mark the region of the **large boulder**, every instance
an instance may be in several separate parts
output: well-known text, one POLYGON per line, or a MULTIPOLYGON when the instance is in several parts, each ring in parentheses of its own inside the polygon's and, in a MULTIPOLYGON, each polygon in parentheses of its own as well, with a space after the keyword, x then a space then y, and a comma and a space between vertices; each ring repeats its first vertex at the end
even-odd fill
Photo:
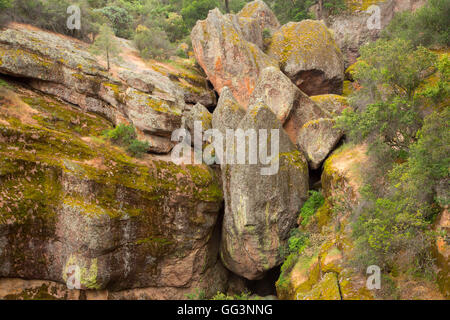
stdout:
POLYGON ((307 123, 311 121, 316 120, 323 118, 330 118, 331 114, 325 109, 319 106, 304 93, 300 90, 298 90, 298 97, 291 111, 290 115, 287 119, 284 124, 284 128, 293 143, 297 143, 299 133, 302 127, 307 123))
POLYGON ((246 41, 242 31, 231 21, 230 17, 222 14, 217 8, 210 11, 206 20, 198 21, 191 33, 192 43, 195 55, 198 62, 205 72, 217 92, 221 94, 223 87, 228 86, 239 103, 245 108, 248 106, 250 96, 253 91, 260 73, 265 67, 277 65, 276 61, 264 54, 258 46, 253 43, 246 41))
POLYGON ((345 68, 355 63, 359 55, 359 48, 366 43, 378 39, 382 31, 392 20, 396 13, 404 11, 414 11, 424 5, 427 1, 423 0, 376 0, 374 1, 352 1, 348 2, 350 8, 344 14, 330 15, 326 17, 326 24, 334 33, 337 45, 341 50, 344 56, 345 64, 345 68), (367 22, 371 22, 370 17, 376 12, 372 11, 367 11, 371 5, 376 5, 379 7, 380 19, 380 28, 374 25, 372 26, 367 22))
POLYGON ((259 79, 250 99, 250 103, 253 104, 260 100, 262 100, 275 114, 280 121, 284 124, 290 116, 293 109, 297 108, 299 102, 301 101, 302 95, 301 91, 292 83, 290 79, 277 68, 273 67, 268 67, 262 71, 259 79))
POLYGON ((275 114, 282 124, 291 139, 306 155, 312 169, 317 169, 325 158, 335 147, 343 135, 342 131, 334 128, 335 122, 331 117, 334 115, 339 114, 342 107, 340 99, 334 98, 340 96, 328 95, 322 99, 315 98, 319 103, 318 105, 293 84, 288 77, 275 67, 270 67, 263 70, 256 87, 250 99, 253 104, 260 100, 264 102, 275 114))
POLYGON ((289 255, 281 268, 282 272, 276 284, 279 299, 305 300, 372 300, 376 298, 376 292, 369 290, 366 286, 367 278, 347 262, 354 256, 352 242, 352 213, 360 201, 359 191, 362 185, 362 171, 366 163, 367 159, 365 146, 347 146, 337 150, 326 160, 322 177, 323 194, 325 198, 323 205, 307 220, 299 219, 299 230, 303 233, 309 233, 311 241, 302 250, 300 254, 294 252, 289 255))
POLYGON ((212 114, 208 110, 208 109, 199 103, 190 109, 185 115, 185 126, 189 132, 191 136, 191 144, 195 147, 199 148, 199 147, 203 148, 208 142, 203 142, 203 134, 208 130, 212 129, 212 114), (201 132, 195 131, 195 122, 201 122, 201 132), (195 146, 195 141, 199 140, 202 142, 201 146, 195 146))
POLYGON ((298 145, 300 149, 304 151, 313 169, 317 169, 320 164, 333 149, 342 136, 342 132, 333 128, 335 122, 330 118, 338 109, 337 103, 332 97, 325 99, 314 99, 320 103, 316 104, 314 100, 308 97, 290 81, 291 80, 278 69, 274 67, 270 67, 263 70, 256 87, 250 99, 251 103, 257 103, 260 99, 272 110, 283 125, 292 142, 298 145))
POLYGON ((249 18, 256 19, 260 26, 261 30, 269 29, 272 33, 276 31, 276 30, 280 28, 280 24, 276 16, 272 11, 266 4, 263 0, 256 0, 246 4, 244 7, 237 15, 241 18, 249 18))
POLYGON ((291 22, 283 26, 273 35, 271 43, 268 50, 268 54, 276 59, 279 63, 280 67, 299 88, 308 95, 316 95, 330 93, 340 94, 342 91, 342 83, 344 79, 344 69, 343 56, 336 44, 332 35, 325 25, 321 22, 313 20, 304 20, 300 22, 291 22))
POLYGON ((235 28, 241 32, 245 40, 254 44, 261 49, 264 49, 263 31, 261 28, 259 21, 253 18, 241 17, 232 14, 228 14, 227 17, 233 24, 235 28))
MULTIPOLYGON (((252 106, 239 124, 238 129, 247 130, 274 129, 279 131, 279 154, 272 159, 273 163, 278 162, 279 170, 270 175, 264 175, 261 170, 267 165, 259 164, 227 164, 224 186, 225 206, 221 247, 221 254, 222 260, 227 268, 237 274, 251 280, 260 279, 267 271, 283 262, 278 249, 286 243, 290 231, 295 224, 298 212, 307 197, 308 187, 308 167, 305 159, 282 129, 282 125, 270 108, 260 102, 252 106)), ((275 137, 268 133, 268 148, 275 137)), ((250 149, 248 142, 245 146, 247 155, 250 149)))

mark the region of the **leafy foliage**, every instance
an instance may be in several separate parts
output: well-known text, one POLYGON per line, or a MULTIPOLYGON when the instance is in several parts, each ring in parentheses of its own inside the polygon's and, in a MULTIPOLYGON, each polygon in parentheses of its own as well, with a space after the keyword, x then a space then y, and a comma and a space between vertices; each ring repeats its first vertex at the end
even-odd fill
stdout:
POLYGON ((189 293, 185 295, 188 300, 206 300, 206 295, 205 291, 197 288, 194 293, 189 293))
POLYGON ((302 218, 301 225, 305 226, 309 223, 310 219, 324 203, 324 198, 321 192, 315 191, 313 190, 309 192, 310 196, 303 206, 300 211, 300 217, 302 218))
POLYGON ((308 10, 315 2, 311 0, 294 0, 290 1, 278 0, 268 0, 267 2, 277 16, 281 24, 284 24, 291 21, 301 21, 301 20, 313 18, 311 14, 308 10))
POLYGON ((100 25, 105 22, 100 14, 95 13, 88 1, 84 0, 73 1, 65 0, 36 0, 32 1, 26 0, 1 0, 3 4, 7 4, 0 13, 0 20, 5 22, 14 21, 31 24, 41 28, 60 33, 73 36, 85 40, 89 40, 90 34, 97 33, 100 25), (81 10, 82 21, 81 26, 81 30, 69 30, 67 27, 67 17, 68 19, 67 8, 72 5, 78 5, 81 10))
POLYGON ((100 9, 97 9, 94 11, 99 12, 105 16, 109 21, 113 29, 116 36, 124 38, 130 38, 132 33, 131 25, 132 23, 132 17, 129 12, 125 9, 117 6, 107 6, 100 9))
POLYGON ((450 46, 450 21, 448 17, 450 16, 450 2, 447 0, 429 0, 426 5, 415 12, 411 12, 407 11, 396 15, 390 24, 383 32, 383 37, 390 39, 400 38, 411 41, 414 46, 450 46))
POLYGON ((12 0, 0 0, 0 9, 3 9, 10 8, 12 4, 11 1, 12 0))
POLYGON ((164 31, 158 28, 149 29, 144 26, 140 26, 134 38, 134 41, 140 53, 143 58, 165 58, 169 57, 172 52, 173 47, 164 31))
POLYGON ((187 27, 190 29, 194 26, 197 21, 205 18, 210 10, 214 9, 214 8, 218 7, 218 1, 214 0, 196 0, 192 1, 180 11, 182 15, 187 27))
POLYGON ((437 62, 437 55, 423 47, 414 49, 410 42, 399 39, 390 41, 379 40, 361 48, 361 59, 355 69, 354 76, 360 88, 349 100, 356 110, 347 109, 338 120, 338 126, 346 130, 349 136, 358 142, 369 141, 375 146, 379 143, 389 146, 391 151, 396 153, 396 157, 403 157, 409 149, 409 145, 416 140, 416 134, 422 123, 420 115, 420 105, 415 96, 416 91, 424 82, 427 76, 432 73, 437 62))
POLYGON ((285 246, 280 247, 280 257, 288 259, 290 255, 296 255, 296 256, 300 254, 308 247, 309 243, 309 234, 298 229, 293 229, 291 232, 290 237, 287 242, 287 245, 285 246))

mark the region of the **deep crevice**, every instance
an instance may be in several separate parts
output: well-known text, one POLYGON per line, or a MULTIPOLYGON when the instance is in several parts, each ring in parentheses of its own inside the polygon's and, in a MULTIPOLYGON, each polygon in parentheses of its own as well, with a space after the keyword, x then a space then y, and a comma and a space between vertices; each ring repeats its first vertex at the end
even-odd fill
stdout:
POLYGON ((259 280, 246 280, 246 286, 251 293, 263 297, 272 295, 277 296, 276 288, 275 284, 279 277, 281 273, 281 265, 266 272, 265 276, 259 280))
POLYGON ((323 166, 322 166, 317 169, 309 169, 309 189, 312 190, 317 190, 321 189, 321 178, 323 170, 323 166))

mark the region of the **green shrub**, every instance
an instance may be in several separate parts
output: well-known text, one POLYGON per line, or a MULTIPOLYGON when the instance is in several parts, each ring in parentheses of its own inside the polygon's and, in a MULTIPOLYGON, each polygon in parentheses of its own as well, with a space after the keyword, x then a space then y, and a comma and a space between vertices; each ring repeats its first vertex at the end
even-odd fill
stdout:
POLYGON ((137 137, 135 129, 133 126, 129 125, 120 124, 115 129, 109 130, 104 133, 104 136, 109 139, 114 143, 123 147, 127 150, 128 153, 135 157, 140 157, 148 151, 149 147, 149 143, 137 140, 136 137, 137 137))
POLYGON ((307 226, 310 221, 311 218, 324 203, 324 198, 321 192, 315 191, 313 190, 309 192, 310 196, 303 206, 300 211, 300 217, 302 218, 301 225, 303 226, 307 226))
POLYGON ((396 157, 405 157, 409 149, 410 144, 416 140, 416 134, 422 123, 420 101, 415 98, 417 89, 424 84, 427 77, 437 65, 437 55, 423 47, 414 48, 410 42, 399 39, 387 41, 382 39, 361 48, 361 60, 355 68, 354 77, 361 88, 350 97, 350 102, 355 110, 347 109, 337 120, 337 126, 345 130, 351 140, 358 142, 367 141, 373 146, 372 150, 383 150, 382 145, 388 146, 391 152, 396 153, 396 157))
POLYGON ((328 12, 333 15, 337 14, 345 10, 347 7, 344 0, 324 0, 323 5, 324 8, 327 9, 328 12))
POLYGON ((127 148, 127 151, 132 155, 135 157, 141 157, 148 151, 150 146, 148 142, 146 141, 140 141, 136 139, 133 139, 127 148))
POLYGON ((187 59, 188 57, 188 56, 184 50, 180 48, 180 49, 177 50, 176 53, 177 56, 182 58, 187 59))
POLYGON ((134 127, 130 125, 119 124, 119 125, 115 127, 115 128, 105 132, 104 136, 108 138, 114 143, 122 146, 126 146, 131 145, 132 141, 136 139, 136 133, 134 127))
POLYGON ((284 259, 289 256, 293 254, 298 255, 300 254, 308 247, 309 243, 309 234, 298 229, 293 229, 291 232, 290 237, 287 242, 287 246, 281 246, 279 252, 280 250, 280 256, 284 259))
POLYGON ((99 26, 103 23, 101 15, 94 12, 88 2, 84 1, 54 0, 3 0, 2 3, 8 6, 0 10, 0 21, 4 22, 13 21, 17 21, 23 23, 28 23, 35 26, 55 32, 73 36, 88 41, 90 40, 90 35, 97 32, 99 26), (67 27, 67 17, 68 19, 67 8, 72 5, 79 5, 81 10, 81 30, 69 30, 67 27))
POLYGON ((162 30, 156 27, 151 29, 144 26, 139 26, 136 34, 134 38, 134 41, 142 57, 147 59, 150 58, 159 58, 166 59, 171 55, 173 51, 173 47, 169 40, 166 33, 162 30))
POLYGON ((186 298, 189 300, 204 300, 206 299, 206 295, 205 291, 197 288, 194 293, 185 294, 186 298))
POLYGON ((186 2, 186 6, 181 9, 181 14, 186 25, 188 29, 192 29, 198 20, 205 19, 209 11, 219 6, 220 2, 216 0, 194 0, 186 2))

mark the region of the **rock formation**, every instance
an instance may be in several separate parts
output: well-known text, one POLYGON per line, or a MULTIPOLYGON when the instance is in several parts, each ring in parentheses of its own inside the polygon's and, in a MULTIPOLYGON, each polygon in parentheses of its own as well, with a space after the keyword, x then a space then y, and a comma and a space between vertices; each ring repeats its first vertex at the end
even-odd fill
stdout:
POLYGON ((309 95, 316 95, 330 93, 334 93, 338 94, 342 93, 342 82, 344 79, 344 67, 342 54, 336 44, 332 35, 325 25, 319 21, 309 20, 304 20, 297 23, 291 22, 281 27, 272 37, 271 43, 268 50, 268 54, 276 59, 279 63, 281 70, 304 92, 309 95))
MULTIPOLYGON (((285 244, 290 231, 295 224, 298 211, 302 204, 306 200, 308 188, 308 169, 306 161, 302 155, 295 147, 284 132, 281 124, 273 112, 265 104, 259 103, 250 107, 247 113, 240 123, 237 128, 245 131, 249 129, 259 130, 264 129, 268 130, 275 129, 279 131, 279 155, 270 161, 278 162, 279 170, 273 175, 262 175, 261 170, 265 165, 240 164, 228 165, 225 169, 225 209, 223 225, 221 248, 221 257, 228 269, 251 280, 261 278, 265 272, 281 263, 279 247, 285 244)), ((269 148, 271 139, 276 138, 269 132, 267 138, 269 148)), ((248 154, 250 146, 246 145, 245 150, 248 154)))
POLYGON ((215 173, 205 165, 181 167, 162 159, 152 158, 137 160, 101 140, 102 131, 112 127, 108 121, 92 113, 87 113, 40 93, 13 84, 2 95, 2 112, 0 116, 0 249, 0 277, 45 280, 61 283, 81 289, 106 290, 120 298, 119 292, 139 288, 149 298, 185 298, 184 294, 201 287, 213 294, 225 288, 227 273, 218 259, 219 237, 216 228, 222 197, 219 181, 215 173))
POLYGON ((276 61, 264 54, 258 46, 246 40, 244 34, 232 21, 232 17, 224 15, 217 9, 210 11, 206 20, 198 21, 191 33, 192 43, 197 61, 204 70, 217 92, 221 94, 222 88, 226 86, 230 89, 238 102, 245 108, 248 106, 249 98, 255 87, 260 72, 266 67, 276 65, 276 61))

